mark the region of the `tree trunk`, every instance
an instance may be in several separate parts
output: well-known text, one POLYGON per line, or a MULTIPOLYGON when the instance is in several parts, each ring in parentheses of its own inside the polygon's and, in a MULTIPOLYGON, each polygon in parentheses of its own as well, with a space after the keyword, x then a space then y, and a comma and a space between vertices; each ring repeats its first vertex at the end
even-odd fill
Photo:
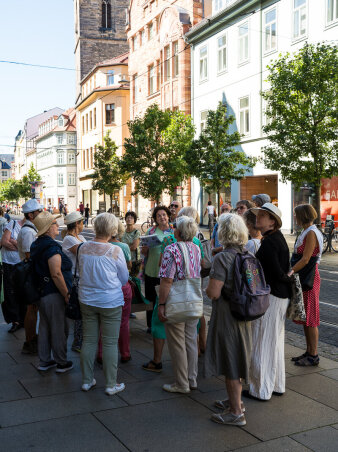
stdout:
POLYGON ((112 213, 112 194, 110 194, 110 207, 112 213))
POLYGON ((220 214, 220 190, 218 190, 217 193, 217 203, 218 217, 220 214))
POLYGON ((321 185, 319 181, 315 187, 315 194, 313 202, 313 206, 315 209, 317 213, 317 219, 315 220, 315 224, 321 224, 321 218, 320 205, 321 189, 321 185))

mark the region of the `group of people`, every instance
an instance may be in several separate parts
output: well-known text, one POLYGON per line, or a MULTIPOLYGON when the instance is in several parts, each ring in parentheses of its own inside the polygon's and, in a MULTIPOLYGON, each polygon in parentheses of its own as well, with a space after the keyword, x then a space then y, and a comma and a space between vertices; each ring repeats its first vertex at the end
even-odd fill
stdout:
POLYGON ((140 231, 136 228, 137 216, 132 210, 125 213, 126 230, 112 213, 102 213, 96 217, 93 224, 95 237, 87 242, 82 233, 84 222, 83 211, 69 213, 64 218, 65 226, 62 244, 55 240, 59 233, 58 216, 43 210, 36 200, 30 200, 23 205, 24 219, 11 221, 4 225, 1 241, 4 283, 4 300, 2 308, 5 321, 11 325, 9 332, 13 333, 24 326, 26 335, 22 353, 38 353, 39 359, 38 369, 43 372, 55 367, 57 372, 62 373, 72 370, 73 364, 67 357, 68 321, 65 315, 65 306, 69 301, 73 283, 78 274, 78 295, 82 319, 74 322, 74 337, 72 349, 81 353, 82 391, 88 391, 95 385, 94 368, 95 359, 102 363, 106 382, 105 393, 110 396, 124 390, 125 384, 117 381, 118 349, 123 364, 131 359, 129 339, 129 318, 131 310, 133 278, 143 273, 146 300, 153 302, 153 309, 147 311, 147 327, 153 338, 153 358, 142 366, 145 371, 161 372, 163 348, 166 340, 173 365, 175 380, 162 386, 165 391, 185 394, 198 388, 198 355, 204 353, 204 376, 224 375, 228 398, 215 401, 215 405, 223 411, 212 415, 211 420, 221 424, 242 426, 246 424, 242 396, 267 401, 274 395, 281 396, 285 391, 284 342, 284 326, 291 293, 291 280, 294 273, 299 273, 311 260, 315 259, 315 275, 313 288, 303 293, 306 316, 304 326, 307 348, 303 355, 292 358, 296 366, 316 366, 319 362, 317 348, 318 340, 320 279, 318 267, 323 245, 321 236, 314 224, 317 215, 313 207, 306 204, 295 207, 296 222, 304 229, 295 245, 295 253, 298 257, 291 266, 288 246, 282 232, 282 214, 265 193, 253 197, 254 204, 246 200, 238 201, 233 213, 230 203, 223 203, 217 224, 213 228, 211 243, 213 256, 206 293, 212 301, 212 313, 207 337, 204 317, 183 322, 167 322, 166 304, 175 282, 192 278, 202 284, 201 271, 205 266, 205 238, 199 228, 199 214, 193 206, 182 207, 175 199, 169 207, 158 205, 153 211, 154 226, 147 231, 147 235, 156 235, 161 245, 150 247, 140 245, 140 231), (239 320, 232 315, 229 304, 233 292, 235 255, 247 251, 256 256, 262 266, 267 284, 270 286, 269 307, 263 316, 251 322, 239 320), (25 259, 31 259, 41 297, 37 304, 25 306, 23 293, 13 285, 11 277, 17 263, 25 259), (242 390, 242 381, 249 384, 248 390, 242 390), (38 336, 36 332, 38 312, 39 318, 38 336))

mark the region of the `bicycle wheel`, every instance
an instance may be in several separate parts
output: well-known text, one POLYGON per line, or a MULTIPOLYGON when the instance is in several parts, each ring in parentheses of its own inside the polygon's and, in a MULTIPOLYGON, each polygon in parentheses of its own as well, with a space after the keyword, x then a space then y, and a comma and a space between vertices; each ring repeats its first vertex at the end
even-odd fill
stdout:
POLYGON ((322 254, 324 254, 328 249, 328 237, 326 233, 323 233, 323 250, 322 254))
POLYGON ((334 252, 338 253, 338 231, 336 230, 335 229, 332 233, 331 238, 331 248, 332 248, 334 252))
POLYGON ((142 232, 145 233, 146 233, 149 228, 151 227, 151 223, 149 221, 145 221, 147 222, 142 223, 141 228, 142 232))

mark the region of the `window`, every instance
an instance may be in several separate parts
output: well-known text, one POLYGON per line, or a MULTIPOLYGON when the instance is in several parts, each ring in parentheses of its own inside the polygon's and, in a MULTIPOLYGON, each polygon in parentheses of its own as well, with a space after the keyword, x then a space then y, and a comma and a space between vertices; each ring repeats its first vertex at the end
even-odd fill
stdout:
POLYGON ((306 35, 306 31, 307 11, 307 5, 306 0, 293 0, 293 38, 295 39, 300 38, 306 35))
POLYGON ((58 186, 63 186, 64 184, 64 177, 62 172, 59 172, 58 175, 58 179, 57 177, 58 182, 58 186))
POLYGON ((64 135, 61 134, 57 135, 57 144, 63 144, 63 136, 64 135))
POLYGON ((94 108, 93 120, 94 124, 94 130, 96 127, 96 108, 94 108))
POLYGON ((239 27, 239 64, 243 63, 247 61, 249 57, 249 36, 248 21, 240 26, 239 27))
POLYGON ((110 0, 103 0, 102 3, 102 28, 110 28, 112 27, 111 14, 111 7, 110 0))
POLYGON ((137 103, 138 101, 139 94, 139 90, 138 75, 136 74, 134 74, 133 79, 133 88, 134 103, 137 103))
POLYGON ((114 123, 115 121, 115 104, 106 104, 105 108, 106 116, 106 125, 110 125, 114 123))
POLYGON ((86 167, 88 170, 90 166, 89 165, 89 149, 86 149, 86 167))
POLYGON ((90 130, 92 130, 92 111, 90 111, 89 116, 89 120, 90 130))
POLYGON ((88 132, 88 114, 86 114, 86 132, 88 132))
POLYGON ((2 177, 7 177, 7 171, 2 171, 2 177))
POLYGON ((240 114, 240 133, 246 135, 250 134, 250 127, 249 106, 249 98, 248 96, 240 99, 240 104, 239 108, 240 114))
POLYGON ((82 134, 83 136, 85 132, 84 119, 85 119, 83 115, 82 118, 82 134))
POLYGON ((58 121, 58 125, 59 127, 63 127, 64 123, 63 117, 61 116, 60 116, 58 121))
POLYGON ((174 42, 173 45, 173 51, 174 55, 173 62, 173 76, 176 77, 179 75, 179 57, 178 46, 178 42, 174 42))
POLYGON ((85 150, 82 150, 82 168, 84 171, 85 167, 85 150))
POLYGON ((149 67, 149 95, 153 94, 155 92, 156 84, 155 69, 154 64, 149 67))
POLYGON ((75 157, 75 153, 71 152, 73 153, 69 153, 68 156, 68 164, 75 164, 76 162, 75 157))
POLYGON ((223 0, 214 0, 214 11, 215 13, 219 11, 223 8, 223 0))
POLYGON ((207 111, 202 111, 200 114, 200 131, 203 131, 205 129, 207 121, 207 111))
POLYGON ((94 165, 93 158, 93 149, 91 146, 90 151, 90 166, 92 169, 94 165))
POLYGON ((112 70, 108 70, 107 75, 107 86, 112 85, 114 85, 114 71, 112 70))
POLYGON ((265 52, 269 52, 277 49, 276 29, 277 27, 276 14, 276 8, 274 8, 264 14, 265 26, 264 49, 265 52))
POLYGON ((75 144, 76 142, 76 135, 74 134, 68 134, 67 137, 67 143, 70 144, 75 144))
POLYGON ((58 152, 57 157, 58 166, 59 165, 63 165, 64 163, 64 152, 58 152))
POLYGON ((330 24, 338 20, 338 0, 326 0, 327 8, 327 12, 326 16, 327 24, 330 24))
POLYGON ((76 173, 69 173, 68 176, 68 185, 76 185, 76 173))
POLYGON ((141 46, 145 44, 146 40, 146 38, 145 29, 143 29, 141 33, 141 37, 140 35, 141 40, 139 41, 141 41, 140 44, 141 46))
POLYGON ((200 49, 200 81, 203 81, 207 79, 208 73, 208 62, 207 60, 208 56, 207 47, 205 46, 200 49))
POLYGON ((218 39, 218 69, 217 67, 218 73, 220 73, 226 70, 227 66, 227 40, 226 35, 223 36, 219 38, 218 39))
POLYGON ((158 91, 160 90, 161 78, 161 67, 160 60, 157 60, 156 63, 156 91, 158 91))
POLYGON ((138 36, 138 35, 136 34, 133 39, 133 46, 135 52, 139 47, 138 36))
POLYGON ((154 34, 154 30, 153 23, 150 23, 148 27, 148 40, 151 40, 153 38, 154 34))
POLYGON ((170 80, 171 68, 171 56, 170 47, 169 45, 164 48, 164 81, 166 81, 170 80))

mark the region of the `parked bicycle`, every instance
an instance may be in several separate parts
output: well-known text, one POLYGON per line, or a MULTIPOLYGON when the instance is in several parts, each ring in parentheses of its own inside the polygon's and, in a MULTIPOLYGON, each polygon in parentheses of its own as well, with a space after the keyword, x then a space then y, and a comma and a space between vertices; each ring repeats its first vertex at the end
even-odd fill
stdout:
POLYGON ((145 233, 146 233, 148 229, 152 227, 155 224, 152 217, 152 211, 151 209, 148 213, 148 216, 146 221, 142 223, 141 228, 142 232, 145 233))
POLYGON ((323 254, 327 251, 331 252, 331 250, 337 253, 338 253, 338 228, 334 226, 336 222, 334 220, 332 216, 331 218, 326 220, 325 222, 323 235, 324 237, 323 254))

